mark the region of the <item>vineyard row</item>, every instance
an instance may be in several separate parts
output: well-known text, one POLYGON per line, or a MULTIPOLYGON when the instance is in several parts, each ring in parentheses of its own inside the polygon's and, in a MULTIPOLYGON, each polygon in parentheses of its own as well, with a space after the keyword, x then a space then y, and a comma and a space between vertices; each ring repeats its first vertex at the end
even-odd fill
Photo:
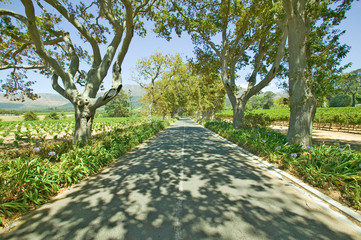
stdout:
MULTIPOLYGON (((37 120, 39 121, 17 122, 0 122, 0 144, 4 144, 13 143, 16 147, 20 141, 31 142, 31 143, 39 141, 43 142, 47 139, 58 139, 60 138, 65 139, 69 138, 73 135, 75 123, 74 120, 37 120)), ((120 128, 134 124, 139 124, 145 121, 138 118, 96 118, 93 123, 92 134, 94 134, 106 131, 111 131, 115 129, 120 128)))
MULTIPOLYGON (((336 123, 339 128, 349 128, 354 126, 361 125, 361 107, 339 107, 337 108, 318 108, 314 119, 314 123, 324 124, 324 126, 328 126, 336 123)), ((255 114, 263 114, 269 117, 272 122, 280 122, 289 121, 290 115, 290 109, 270 109, 266 110, 262 109, 263 110, 253 110, 245 113, 246 115, 250 113, 255 114)), ((216 114, 217 117, 224 117, 229 118, 233 116, 232 110, 226 110, 216 114)))

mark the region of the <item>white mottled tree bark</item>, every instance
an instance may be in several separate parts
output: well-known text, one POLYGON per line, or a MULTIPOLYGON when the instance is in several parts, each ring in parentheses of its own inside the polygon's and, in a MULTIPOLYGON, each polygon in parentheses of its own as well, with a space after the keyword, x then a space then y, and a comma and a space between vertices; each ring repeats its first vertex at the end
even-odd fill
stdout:
POLYGON ((312 19, 306 14, 306 0, 284 0, 284 6, 287 16, 288 26, 289 65, 289 83, 290 105, 290 118, 287 139, 290 144, 300 144, 304 146, 311 146, 312 128, 312 124, 316 109, 316 100, 312 93, 309 85, 307 79, 306 69, 307 65, 307 51, 306 47, 307 39, 310 29, 310 22, 312 19))

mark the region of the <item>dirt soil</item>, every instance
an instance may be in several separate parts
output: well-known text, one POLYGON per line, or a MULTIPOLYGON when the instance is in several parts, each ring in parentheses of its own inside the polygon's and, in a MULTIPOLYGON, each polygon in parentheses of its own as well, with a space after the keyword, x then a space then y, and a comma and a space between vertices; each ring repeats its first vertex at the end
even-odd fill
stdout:
MULTIPOLYGON (((361 151, 361 134, 356 134, 340 132, 335 131, 317 130, 313 130, 313 134, 312 141, 317 144, 323 143, 327 145, 331 145, 339 143, 342 147, 348 144, 349 144, 352 150, 356 150, 361 151)), ((271 125, 271 128, 281 133, 286 135, 288 127, 286 126, 275 125, 271 125)))

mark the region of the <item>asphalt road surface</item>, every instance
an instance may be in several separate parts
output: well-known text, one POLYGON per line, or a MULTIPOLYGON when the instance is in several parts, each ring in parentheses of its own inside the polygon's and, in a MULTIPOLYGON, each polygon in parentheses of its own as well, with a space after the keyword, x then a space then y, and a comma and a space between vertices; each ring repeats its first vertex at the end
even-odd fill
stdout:
POLYGON ((34 211, 7 234, 0 235, 0 239, 128 239, 132 240, 201 239, 334 239, 361 239, 360 229, 344 221, 336 215, 324 210, 318 203, 304 195, 276 177, 243 157, 241 153, 210 134, 204 129, 189 119, 183 118, 149 141, 125 155, 113 165, 62 194, 59 198, 34 211))

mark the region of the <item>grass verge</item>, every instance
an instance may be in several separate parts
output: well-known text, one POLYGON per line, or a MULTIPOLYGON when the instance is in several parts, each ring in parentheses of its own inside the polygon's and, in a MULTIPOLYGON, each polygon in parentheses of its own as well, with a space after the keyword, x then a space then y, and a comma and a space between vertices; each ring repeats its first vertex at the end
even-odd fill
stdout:
POLYGON ((254 128, 234 129, 230 123, 219 121, 213 122, 200 122, 205 127, 236 144, 274 164, 278 167, 291 173, 309 184, 322 190, 326 193, 336 191, 340 193, 336 199, 357 210, 361 210, 361 152, 352 150, 348 147, 341 148, 339 145, 328 146, 324 145, 315 145, 304 148, 299 145, 288 145, 285 136, 270 129, 266 128, 254 128))
POLYGON ((99 171, 105 166, 131 149, 165 128, 171 122, 157 121, 150 123, 145 123, 135 126, 129 126, 100 134, 93 137, 93 140, 85 144, 72 145, 70 141, 56 144, 45 144, 40 148, 24 149, 1 154, 0 169, 0 223, 3 225, 16 214, 23 213, 44 203, 57 193, 62 188, 68 187, 78 182, 86 177, 99 171))

